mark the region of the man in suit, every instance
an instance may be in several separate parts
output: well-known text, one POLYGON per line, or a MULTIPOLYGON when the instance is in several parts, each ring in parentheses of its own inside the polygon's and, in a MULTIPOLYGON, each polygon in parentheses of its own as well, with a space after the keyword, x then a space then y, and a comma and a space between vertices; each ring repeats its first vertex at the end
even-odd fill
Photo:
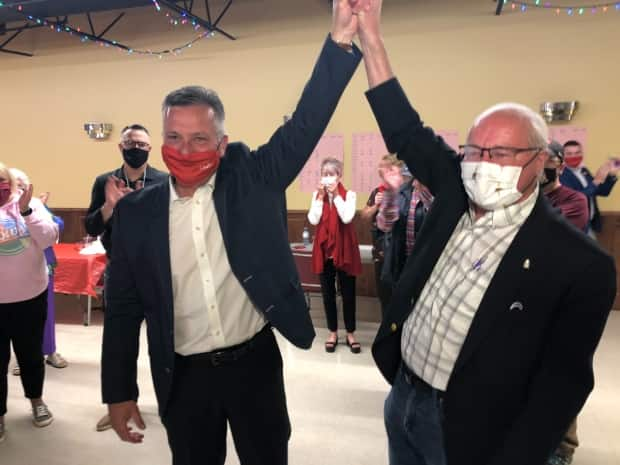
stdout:
POLYGON ((359 32, 370 89, 366 94, 390 152, 398 153, 413 173, 436 196, 393 296, 390 306, 373 345, 373 357, 392 388, 384 406, 391 465, 468 465, 544 465, 593 388, 592 358, 616 293, 616 276, 613 260, 581 232, 570 226, 551 209, 537 186, 545 163, 548 129, 538 114, 519 104, 501 104, 486 110, 474 122, 460 158, 432 129, 425 127, 392 73, 380 31, 381 0, 370 0, 368 8, 359 12, 359 32))
POLYGON ((228 424, 242 465, 286 465, 290 426, 285 397, 281 356, 271 328, 275 328, 297 347, 310 348, 315 334, 287 239, 285 189, 295 178, 314 149, 362 55, 351 42, 358 25, 349 0, 335 0, 332 28, 291 120, 278 129, 266 144, 253 151, 241 143, 230 143, 224 129, 224 107, 215 92, 195 85, 171 92, 163 102, 163 158, 171 173, 171 182, 124 197, 115 208, 109 290, 105 318, 102 363, 103 401, 108 404, 114 429, 125 442, 142 442, 142 434, 127 425, 129 419, 144 427, 137 405, 136 365, 140 321, 146 319, 151 369, 161 418, 166 429, 174 465, 219 464, 225 463, 228 424))
POLYGON ((560 181, 562 185, 582 193, 588 198, 590 220, 589 223, 589 231, 591 234, 600 232, 602 227, 600 214, 597 202, 597 196, 608 196, 617 180, 617 175, 620 168, 620 163, 616 160, 609 160, 598 169, 596 175, 593 177, 591 173, 583 164, 584 157, 582 145, 577 141, 571 140, 564 143, 563 150, 566 169, 564 169, 560 177, 560 181))

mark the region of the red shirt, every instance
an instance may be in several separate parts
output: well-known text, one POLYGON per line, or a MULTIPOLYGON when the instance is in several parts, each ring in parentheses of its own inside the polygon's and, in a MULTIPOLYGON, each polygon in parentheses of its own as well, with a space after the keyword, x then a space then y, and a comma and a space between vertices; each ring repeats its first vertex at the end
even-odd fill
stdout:
POLYGON ((580 230, 586 231, 588 226, 589 218, 588 201, 586 195, 562 185, 560 186, 546 195, 553 207, 559 208, 563 216, 580 230))

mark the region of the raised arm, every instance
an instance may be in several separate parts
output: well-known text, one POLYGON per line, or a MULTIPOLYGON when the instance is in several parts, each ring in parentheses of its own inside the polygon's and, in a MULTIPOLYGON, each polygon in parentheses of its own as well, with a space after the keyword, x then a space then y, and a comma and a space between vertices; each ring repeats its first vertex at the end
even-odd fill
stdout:
POLYGON ((349 0, 338 0, 333 2, 333 19, 331 33, 325 42, 309 81, 306 85, 291 119, 277 130, 266 144, 258 148, 254 154, 255 167, 259 178, 278 189, 285 189, 295 178, 304 165, 314 149, 325 129, 345 88, 361 60, 361 52, 351 42, 357 30, 357 16, 353 15, 349 0))
POLYGON ((380 29, 381 0, 369 0, 369 6, 358 13, 359 23, 359 35, 370 89, 366 94, 389 151, 398 155, 406 164, 415 177, 428 187, 437 196, 445 183, 461 183, 457 157, 455 152, 430 128, 424 126, 418 114, 413 108, 399 83, 393 75, 380 29))

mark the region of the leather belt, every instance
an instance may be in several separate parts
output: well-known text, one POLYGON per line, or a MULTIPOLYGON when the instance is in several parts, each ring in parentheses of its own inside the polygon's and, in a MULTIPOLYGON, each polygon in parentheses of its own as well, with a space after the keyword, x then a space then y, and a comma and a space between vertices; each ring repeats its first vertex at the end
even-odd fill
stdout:
POLYGON ((212 351, 184 356, 177 354, 177 358, 189 362, 208 362, 215 367, 232 363, 242 358, 250 352, 254 348, 268 338, 271 332, 270 325, 267 324, 255 335, 247 341, 240 344, 212 351))

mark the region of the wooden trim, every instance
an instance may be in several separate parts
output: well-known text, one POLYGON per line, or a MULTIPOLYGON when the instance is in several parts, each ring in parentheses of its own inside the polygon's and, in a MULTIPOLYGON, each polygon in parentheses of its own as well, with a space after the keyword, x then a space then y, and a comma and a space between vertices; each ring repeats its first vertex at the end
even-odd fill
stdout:
MULTIPOLYGON (((602 212, 603 228, 597 239, 603 248, 614 257, 617 270, 620 270, 620 212, 602 212)), ((61 238, 61 242, 79 242, 86 234, 84 223, 87 209, 73 208, 53 208, 54 213, 64 219, 65 228, 61 238)), ((308 227, 313 236, 315 228, 307 223, 307 210, 288 210, 288 237, 290 242, 301 242, 304 225, 308 227)), ((356 289, 359 296, 377 296, 374 275, 374 269, 372 265, 364 264, 362 275, 358 277, 356 289)), ((371 244, 370 225, 357 215, 353 221, 360 244, 371 244)), ((614 310, 620 310, 620 274, 617 283, 618 291, 614 304, 614 310)))

